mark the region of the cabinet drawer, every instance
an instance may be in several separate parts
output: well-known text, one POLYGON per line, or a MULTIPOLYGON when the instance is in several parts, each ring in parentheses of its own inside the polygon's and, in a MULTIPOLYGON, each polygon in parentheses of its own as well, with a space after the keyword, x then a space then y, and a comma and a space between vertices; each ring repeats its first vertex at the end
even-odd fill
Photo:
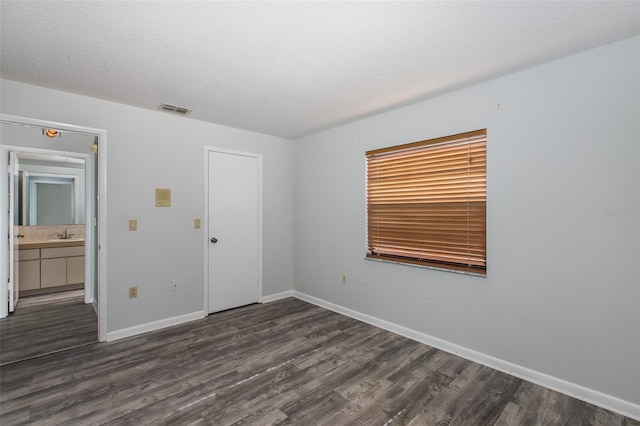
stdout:
POLYGON ((45 248, 41 249, 41 258, 43 259, 64 257, 83 256, 85 252, 84 246, 75 246, 73 247, 45 248))
POLYGON ((39 259, 40 257, 40 249, 26 249, 22 250, 18 250, 18 259, 19 261, 28 260, 32 260, 39 259))

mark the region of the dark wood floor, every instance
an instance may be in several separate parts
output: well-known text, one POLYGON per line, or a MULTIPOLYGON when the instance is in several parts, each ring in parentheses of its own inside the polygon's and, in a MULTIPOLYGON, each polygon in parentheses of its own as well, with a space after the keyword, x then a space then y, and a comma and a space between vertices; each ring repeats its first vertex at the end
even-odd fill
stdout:
POLYGON ((7 317, 0 320, 0 365, 19 361, 83 345, 97 341, 97 318, 93 307, 84 303, 84 295, 83 290, 56 293, 20 298, 16 310, 7 317))
POLYGON ((636 422, 594 406, 296 299, 291 298, 262 305, 253 305, 212 315, 202 320, 110 343, 100 343, 0 367, 0 422, 4 425, 28 424, 129 425, 157 424, 178 425, 204 424, 225 425, 390 425, 640 425, 636 422))

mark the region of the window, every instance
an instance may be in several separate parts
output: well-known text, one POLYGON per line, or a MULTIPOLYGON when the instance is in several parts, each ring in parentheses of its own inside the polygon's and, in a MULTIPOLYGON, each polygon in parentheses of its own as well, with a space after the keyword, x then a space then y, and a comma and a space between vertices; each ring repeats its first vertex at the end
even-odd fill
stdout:
POLYGON ((459 271, 464 271, 486 275, 486 129, 366 152, 367 172, 368 258, 428 266, 459 271))

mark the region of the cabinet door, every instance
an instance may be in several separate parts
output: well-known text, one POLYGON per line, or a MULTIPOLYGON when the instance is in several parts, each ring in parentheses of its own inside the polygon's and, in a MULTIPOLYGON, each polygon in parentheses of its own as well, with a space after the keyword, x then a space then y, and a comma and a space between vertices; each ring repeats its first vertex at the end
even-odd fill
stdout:
POLYGON ((40 260, 28 260, 24 261, 18 261, 19 275, 19 291, 27 290, 40 289, 40 260))
POLYGON ((42 288, 58 286, 62 286, 67 284, 67 278, 66 273, 67 265, 66 258, 58 258, 54 259, 41 259, 41 286, 42 288))
POLYGON ((84 278, 85 256, 79 256, 77 257, 71 257, 67 258, 67 284, 75 284, 84 283, 84 278))

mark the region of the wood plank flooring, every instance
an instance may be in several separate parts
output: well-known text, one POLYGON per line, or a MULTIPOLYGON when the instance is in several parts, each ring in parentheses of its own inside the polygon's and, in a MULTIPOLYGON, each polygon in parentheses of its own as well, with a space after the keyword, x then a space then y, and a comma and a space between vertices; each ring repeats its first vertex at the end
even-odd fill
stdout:
POLYGON ((594 406, 296 299, 290 298, 262 305, 253 305, 212 315, 202 320, 109 343, 99 343, 0 367, 0 423, 4 425, 147 425, 391 425, 640 425, 640 423, 594 406))
POLYGON ((20 298, 16 310, 7 317, 0 320, 0 365, 19 361, 83 345, 97 341, 97 318, 93 307, 84 303, 84 291, 80 290, 20 298))

